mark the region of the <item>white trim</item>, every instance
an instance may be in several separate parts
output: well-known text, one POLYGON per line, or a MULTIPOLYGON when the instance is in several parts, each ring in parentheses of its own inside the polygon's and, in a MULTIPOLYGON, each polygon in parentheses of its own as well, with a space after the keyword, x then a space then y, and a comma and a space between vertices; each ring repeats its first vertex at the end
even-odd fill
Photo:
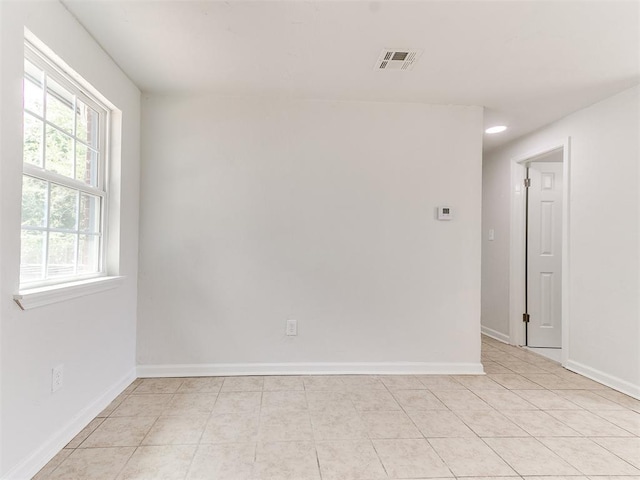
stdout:
MULTIPOLYGON (((103 198, 107 197, 105 191, 76 179, 65 176, 29 163, 23 163, 23 174, 34 178, 52 183, 85 193, 103 198)), ((45 226, 40 228, 46 230, 45 226)))
POLYGON ((329 375, 354 374, 484 374, 482 363, 439 363, 417 362, 387 362, 381 363, 367 362, 365 363, 243 363, 197 364, 138 365, 137 370, 138 377, 184 377, 217 376, 266 375, 329 375))
POLYGON ((509 335, 481 325, 481 332, 482 334, 506 344, 510 344, 510 339, 509 335))
POLYGON ((524 310, 524 210, 525 206, 523 181, 526 175, 525 169, 518 159, 513 159, 511 164, 510 205, 510 249, 509 292, 509 336, 511 345, 524 345, 524 329, 522 323, 522 314, 524 310))
POLYGON ((92 102, 96 102, 108 110, 112 110, 116 109, 115 105, 100 92, 91 85, 92 84, 79 74, 66 62, 27 28, 24 26, 24 38, 38 54, 54 68, 69 77, 66 81, 72 81, 81 92, 83 96, 87 96, 92 102))
POLYGON ((568 360, 566 363, 565 368, 602 384, 610 387, 625 394, 640 400, 640 386, 614 376, 572 360, 568 360))
POLYGON ((570 291, 570 236, 570 215, 571 183, 570 179, 571 171, 571 142, 570 137, 567 137, 563 145, 563 191, 562 252, 562 318, 561 325, 562 329, 561 336, 561 365, 565 365, 568 361, 569 349, 569 335, 571 326, 570 321, 570 302, 571 298, 570 291))
POLYGON ((84 428, 99 414, 136 378, 134 368, 100 395, 63 427, 54 434, 30 455, 6 473, 2 479, 22 479, 31 478, 42 468, 84 428))
POLYGON ((23 290, 13 296, 14 300, 22 310, 31 309, 80 297, 101 292, 119 287, 123 282, 125 277, 121 276, 111 276, 107 277, 102 277, 56 285, 23 290))
POLYGON ((570 137, 541 145, 538 149, 516 157, 511 160, 510 209, 510 271, 509 283, 510 287, 509 310, 509 343, 513 345, 524 345, 524 324, 521 319, 524 311, 524 209, 525 205, 523 191, 521 187, 525 174, 524 163, 546 154, 555 150, 563 149, 563 216, 562 239, 562 356, 562 366, 567 362, 569 351, 570 312, 569 308, 570 298, 569 286, 570 270, 569 232, 570 219, 570 137))
MULTIPOLYGON (((105 238, 108 238, 108 220, 109 195, 107 178, 110 162, 108 155, 110 110, 107 104, 101 103, 100 98, 90 95, 87 82, 79 81, 73 70, 63 62, 57 64, 58 57, 47 57, 49 50, 39 48, 41 43, 25 29, 24 50, 24 58, 44 72, 42 116, 23 107, 23 117, 25 113, 43 123, 41 142, 41 159, 43 167, 39 167, 23 162, 23 175, 47 182, 47 196, 51 197, 51 185, 54 184, 78 191, 78 195, 84 193, 100 197, 100 218, 98 232, 81 232, 78 227, 66 232, 75 236, 76 245, 73 271, 77 274, 80 236, 86 233, 94 234, 99 246, 97 275, 107 275, 106 263, 107 255, 105 238), (95 111, 98 117, 97 133, 98 137, 97 145, 89 145, 85 140, 78 138, 77 125, 77 115, 74 115, 74 127, 71 133, 62 129, 59 125, 47 120, 47 97, 49 90, 47 83, 50 78, 69 94, 73 96, 73 109, 76 109, 78 99, 95 111), (47 162, 45 131, 51 126, 71 140, 73 147, 73 173, 71 177, 59 174, 48 169, 47 162), (84 145, 90 150, 96 153, 97 169, 95 176, 97 183, 94 187, 76 179, 76 148, 78 144, 84 145)), ((36 282, 30 282, 20 285, 24 289, 51 285, 55 285, 61 280, 48 277, 47 267, 48 263, 49 235, 46 236, 42 278, 36 282)), ((49 233, 57 230, 50 227, 51 201, 46 201, 45 226, 37 229, 49 233)), ((83 275, 74 275, 71 281, 83 280, 83 275)), ((80 196, 76 196, 76 213, 78 214, 80 196)), ((22 230, 32 230, 29 226, 22 230)))

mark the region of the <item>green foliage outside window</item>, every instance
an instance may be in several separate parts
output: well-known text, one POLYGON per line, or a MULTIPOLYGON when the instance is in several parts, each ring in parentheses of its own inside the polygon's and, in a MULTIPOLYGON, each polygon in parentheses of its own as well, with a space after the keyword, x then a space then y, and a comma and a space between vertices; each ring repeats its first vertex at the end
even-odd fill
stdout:
POLYGON ((21 283, 42 281, 50 278, 97 273, 100 267, 101 222, 103 203, 101 196, 83 190, 82 184, 99 189, 99 123, 101 119, 99 113, 54 79, 33 62, 25 59, 24 100, 24 164, 39 168, 25 171, 23 178, 21 256, 21 283))

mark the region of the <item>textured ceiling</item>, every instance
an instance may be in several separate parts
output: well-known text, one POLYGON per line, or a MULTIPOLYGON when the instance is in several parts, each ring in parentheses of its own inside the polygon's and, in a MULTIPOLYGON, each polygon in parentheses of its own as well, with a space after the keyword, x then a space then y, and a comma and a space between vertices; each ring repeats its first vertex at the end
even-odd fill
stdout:
POLYGON ((486 138, 485 148, 496 146, 640 82, 640 1, 427 1, 338 2, 264 1, 137 1, 63 0, 65 5, 143 91, 158 94, 212 92, 222 95, 250 95, 317 99, 476 105, 485 106, 485 124, 506 123, 510 128, 506 133, 486 138), (424 52, 412 71, 378 71, 373 68, 382 48, 417 48, 424 52))

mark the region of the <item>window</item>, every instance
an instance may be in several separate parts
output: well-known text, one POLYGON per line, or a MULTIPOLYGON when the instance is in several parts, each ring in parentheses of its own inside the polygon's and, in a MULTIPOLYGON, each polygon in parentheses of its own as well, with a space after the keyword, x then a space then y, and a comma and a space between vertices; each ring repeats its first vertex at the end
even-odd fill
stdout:
POLYGON ((105 240, 107 196, 107 157, 109 110, 95 98, 88 94, 65 72, 27 42, 25 46, 24 85, 24 131, 20 289, 25 289, 97 277, 105 274, 105 240))

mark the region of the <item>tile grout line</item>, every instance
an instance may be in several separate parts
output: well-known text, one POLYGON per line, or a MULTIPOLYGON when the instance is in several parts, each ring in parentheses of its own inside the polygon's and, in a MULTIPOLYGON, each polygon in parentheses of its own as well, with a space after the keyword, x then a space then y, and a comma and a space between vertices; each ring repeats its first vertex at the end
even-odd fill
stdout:
MULTIPOLYGON (((504 409, 499 409, 482 398, 477 391, 482 390, 476 389, 472 390, 465 385, 461 391, 470 391, 474 396, 487 405, 490 409, 481 411, 496 412, 501 415, 509 422, 519 428, 524 430, 526 437, 518 436, 491 436, 481 437, 466 421, 460 416, 460 411, 451 409, 449 405, 445 404, 434 392, 430 390, 430 386, 421 381, 417 375, 411 375, 411 378, 415 378, 426 388, 422 389, 416 388, 402 388, 401 384, 398 388, 392 388, 383 381, 381 376, 369 376, 378 380, 384 385, 384 389, 390 396, 399 409, 392 412, 401 412, 403 416, 407 418, 413 427, 419 432, 421 436, 420 440, 424 439, 453 475, 458 478, 452 471, 431 443, 430 438, 425 435, 418 426, 415 420, 411 417, 410 412, 415 412, 400 402, 397 392, 403 390, 419 392, 427 392, 431 394, 440 402, 444 404, 445 410, 433 409, 425 409, 432 412, 445 411, 450 412, 464 424, 468 428, 473 432, 475 438, 480 438, 484 444, 506 464, 515 472, 515 468, 495 450, 489 445, 485 439, 494 438, 533 438, 554 455, 577 470, 582 472, 582 470, 576 467, 571 463, 558 455, 545 445, 538 439, 543 437, 536 437, 525 430, 501 412, 504 409)), ((573 392, 585 392, 614 403, 620 405, 621 409, 613 409, 610 411, 624 411, 637 413, 633 408, 625 406, 598 393, 598 392, 613 391, 609 389, 599 390, 589 388, 589 384, 585 385, 575 384, 577 388, 549 388, 528 378, 527 375, 548 375, 550 379, 556 377, 560 380, 565 380, 565 378, 557 374, 552 370, 545 370, 544 367, 528 361, 523 355, 519 357, 514 355, 504 354, 515 359, 514 362, 532 365, 533 369, 537 368, 548 373, 520 373, 513 371, 513 375, 516 375, 541 387, 539 391, 549 393, 557 396, 564 401, 568 402, 575 405, 575 411, 590 414, 607 423, 619 428, 623 431, 630 433, 630 437, 611 436, 601 437, 589 436, 578 431, 576 437, 565 437, 561 436, 548 438, 583 438, 624 462, 626 464, 637 470, 635 466, 608 448, 598 443, 596 438, 639 438, 632 432, 600 415, 605 410, 591 410, 581 405, 576 404, 569 399, 573 392), (564 392, 570 397, 566 397, 560 393, 564 392)), ((332 387, 327 390, 319 389, 318 392, 339 392, 345 394, 348 399, 351 407, 359 419, 363 419, 362 415, 370 411, 357 409, 353 396, 351 394, 355 391, 375 391, 367 388, 361 388, 351 387, 345 382, 346 378, 338 377, 339 380, 343 380, 344 385, 341 389, 335 390, 332 387)), ((49 474, 51 474, 67 461, 69 457, 85 443, 86 439, 90 437, 108 418, 127 418, 127 416, 123 417, 114 417, 113 415, 120 407, 120 405, 133 395, 125 395, 124 399, 119 402, 105 417, 99 417, 97 416, 93 419, 103 418, 102 422, 88 434, 86 438, 76 447, 68 449, 72 452, 56 466, 49 474)), ((316 463, 321 480, 322 474, 317 446, 319 440, 312 422, 309 407, 307 392, 314 391, 309 389, 305 379, 301 377, 306 407, 305 411, 309 414, 310 425, 312 434, 312 440, 314 447, 316 459, 316 463)), ((214 405, 209 413, 194 449, 194 454, 184 476, 187 476, 193 463, 196 453, 202 444, 201 441, 208 424, 214 414, 213 410, 218 401, 223 387, 221 385, 218 391, 214 405)), ((155 419, 153 423, 142 439, 139 444, 133 451, 120 470, 117 475, 122 473, 122 471, 129 463, 134 454, 140 449, 145 438, 147 438, 153 427, 168 407, 165 407, 155 419)), ((260 400, 258 412, 258 438, 256 442, 259 440, 262 427, 262 418, 264 413, 263 406, 265 383, 263 377, 262 388, 260 391, 260 400)), ((574 429, 560 418, 557 418, 548 412, 561 412, 565 409, 545 409, 532 404, 533 410, 543 412, 561 424, 572 430, 574 429)), ((368 431, 366 433, 368 441, 371 445, 386 474, 388 475, 387 470, 375 446, 374 439, 368 431)), ((501 390, 507 391, 516 395, 526 401, 528 400, 522 393, 525 389, 513 389, 508 388, 496 381, 501 386, 501 390)), ((489 360, 490 361, 502 366, 507 370, 511 370, 496 359, 489 360)), ((254 462, 257 462, 257 444, 254 444, 254 462)), ((171 394, 170 402, 180 392, 175 392, 171 394)), ((298 442, 296 440, 289 440, 287 441, 277 441, 276 443, 298 442)), ((394 437, 389 438, 381 437, 382 440, 392 440, 399 439, 394 437)), ((131 393, 135 392, 141 384, 137 384, 131 393)), ((376 409, 371 412, 383 412, 388 410, 378 410, 376 409)), ((176 417, 184 417, 189 415, 176 415, 176 417)), ((230 393, 242 393, 239 391, 231 391, 230 393)), ((237 377, 222 377, 225 378, 239 378, 237 377)), ((566 379, 567 384, 572 380, 566 379)), ((444 437, 447 438, 459 438, 457 437, 444 437)), ((221 445, 227 442, 220 442, 221 445)), ((502 349, 494 348, 499 351, 502 349)), ((145 393, 151 395, 154 393, 145 393)), ((415 410, 419 412, 424 410, 415 410)))

